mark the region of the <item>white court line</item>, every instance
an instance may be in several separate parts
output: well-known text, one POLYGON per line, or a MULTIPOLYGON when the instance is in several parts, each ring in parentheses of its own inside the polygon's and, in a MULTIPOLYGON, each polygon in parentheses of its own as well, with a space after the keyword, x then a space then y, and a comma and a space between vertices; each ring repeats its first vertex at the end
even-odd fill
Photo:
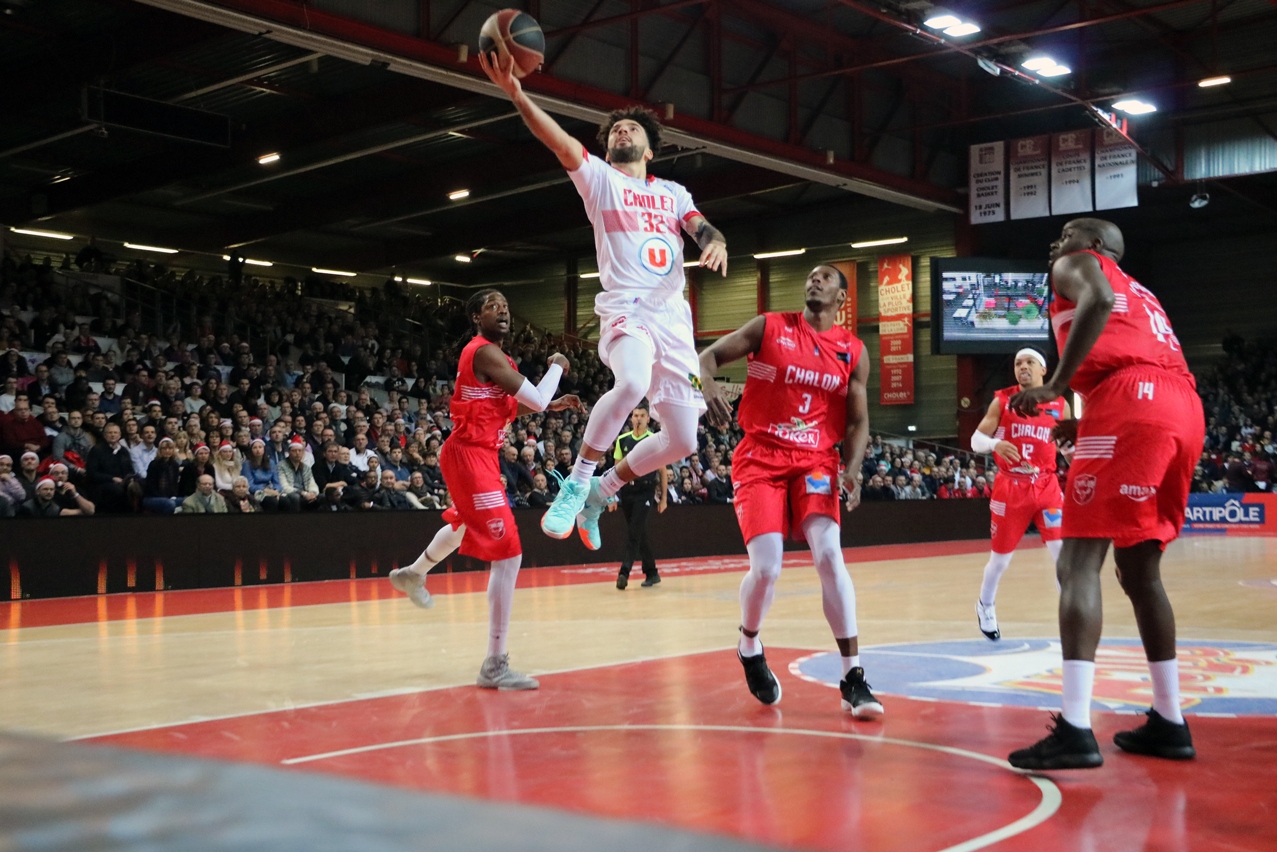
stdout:
POLYGON ((350 755, 410 746, 503 736, 568 733, 652 731, 705 731, 760 734, 779 734, 852 740, 924 749, 975 760, 1019 774, 1037 786, 1041 794, 1041 801, 1030 813, 998 829, 944 849, 938 852, 973 852, 1029 830, 1044 822, 1057 812, 1062 802, 1062 793, 1049 778, 1018 773, 1005 761, 988 755, 953 747, 902 739, 838 732, 820 731, 807 729, 767 728, 743 726, 678 724, 668 725, 637 725, 570 726, 472 732, 383 743, 281 760, 281 764, 290 766, 350 755))
MULTIPOLYGON (((423 693, 473 685, 472 680, 417 688, 407 687, 367 693, 359 693, 343 698, 270 707, 212 716, 197 715, 180 720, 154 723, 130 728, 85 734, 64 738, 64 742, 99 738, 179 726, 321 707, 369 700, 382 697, 423 693)), ((695 651, 674 653, 666 655, 642 657, 614 662, 552 670, 529 670, 528 673, 538 677, 571 673, 617 666, 665 660, 706 653, 712 653, 736 648, 737 644, 695 651)))

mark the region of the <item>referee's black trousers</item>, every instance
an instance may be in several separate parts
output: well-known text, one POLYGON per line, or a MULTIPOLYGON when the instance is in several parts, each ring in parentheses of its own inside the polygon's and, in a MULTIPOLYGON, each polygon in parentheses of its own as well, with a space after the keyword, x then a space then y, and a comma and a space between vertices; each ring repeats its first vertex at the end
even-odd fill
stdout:
POLYGON ((657 575, 657 570, 647 533, 647 523, 653 497, 649 495, 621 496, 620 504, 627 523, 627 536, 622 555, 620 574, 628 577, 636 559, 640 560, 644 574, 648 576, 657 575))

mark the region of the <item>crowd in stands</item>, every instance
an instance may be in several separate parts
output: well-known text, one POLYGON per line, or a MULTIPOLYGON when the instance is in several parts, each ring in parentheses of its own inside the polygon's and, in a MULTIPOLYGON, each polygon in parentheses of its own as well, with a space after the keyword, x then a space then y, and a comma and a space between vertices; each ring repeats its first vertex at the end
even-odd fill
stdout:
POLYGON ((1277 445, 1273 436, 1277 429, 1277 347, 1272 343, 1249 343, 1230 333, 1223 341, 1224 354, 1211 369, 1198 373, 1198 386, 1207 419, 1207 432, 1204 451, 1195 471, 1193 491, 1219 493, 1267 492, 1273 490, 1277 445))

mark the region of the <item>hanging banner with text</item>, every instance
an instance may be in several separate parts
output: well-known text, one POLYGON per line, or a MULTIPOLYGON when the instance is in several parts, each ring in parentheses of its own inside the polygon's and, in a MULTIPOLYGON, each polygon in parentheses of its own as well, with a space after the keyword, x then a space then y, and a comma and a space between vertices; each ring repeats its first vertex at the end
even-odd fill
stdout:
POLYGON ((969 150, 969 184, 970 224, 979 224, 1004 221, 1006 217, 1005 198, 1005 142, 999 141, 971 146, 969 150))
POLYGON ((846 261, 829 264, 844 274, 847 282, 846 298, 836 314, 835 324, 855 334, 857 321, 857 263, 852 261, 846 261))
POLYGON ((881 256, 878 261, 880 358, 880 405, 913 404, 915 400, 914 385, 913 300, 913 264, 911 255, 881 256))
POLYGON ((1009 165, 1010 169, 1010 219, 1020 219, 1050 216, 1049 173, 1049 156, 1050 136, 1042 135, 1010 141, 1009 165))
POLYGON ((1051 164, 1051 214, 1057 215, 1092 211, 1092 173, 1091 150, 1092 133, 1089 129, 1056 134, 1052 137, 1051 164))
POLYGON ((1100 127, 1095 132, 1095 210, 1105 210, 1138 206, 1137 181, 1137 150, 1128 140, 1115 130, 1100 127))

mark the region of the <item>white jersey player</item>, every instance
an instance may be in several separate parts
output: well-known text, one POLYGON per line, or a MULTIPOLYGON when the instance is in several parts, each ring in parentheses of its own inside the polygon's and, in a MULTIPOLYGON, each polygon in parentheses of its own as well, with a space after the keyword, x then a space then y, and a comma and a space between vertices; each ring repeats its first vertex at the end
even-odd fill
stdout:
POLYGON ((509 96, 532 133, 559 158, 582 197, 594 231, 602 291, 594 303, 601 322, 600 357, 615 375, 614 388, 599 400, 590 415, 578 460, 554 503, 542 518, 542 529, 553 538, 567 538, 575 526, 587 547, 599 549, 598 515, 622 484, 687 456, 697 450, 696 425, 704 407, 690 307, 682 295, 684 284, 681 230, 689 233, 701 248, 700 265, 727 275, 727 254, 724 236, 697 211, 688 191, 677 183, 648 176, 646 167, 660 143, 660 124, 650 111, 637 107, 613 112, 600 128, 599 139, 607 148, 606 161, 596 158, 529 99, 512 73, 513 59, 499 41, 499 53, 478 57, 487 75, 509 96), (623 427, 629 415, 646 395, 662 429, 601 478, 592 477, 596 466, 623 427))

